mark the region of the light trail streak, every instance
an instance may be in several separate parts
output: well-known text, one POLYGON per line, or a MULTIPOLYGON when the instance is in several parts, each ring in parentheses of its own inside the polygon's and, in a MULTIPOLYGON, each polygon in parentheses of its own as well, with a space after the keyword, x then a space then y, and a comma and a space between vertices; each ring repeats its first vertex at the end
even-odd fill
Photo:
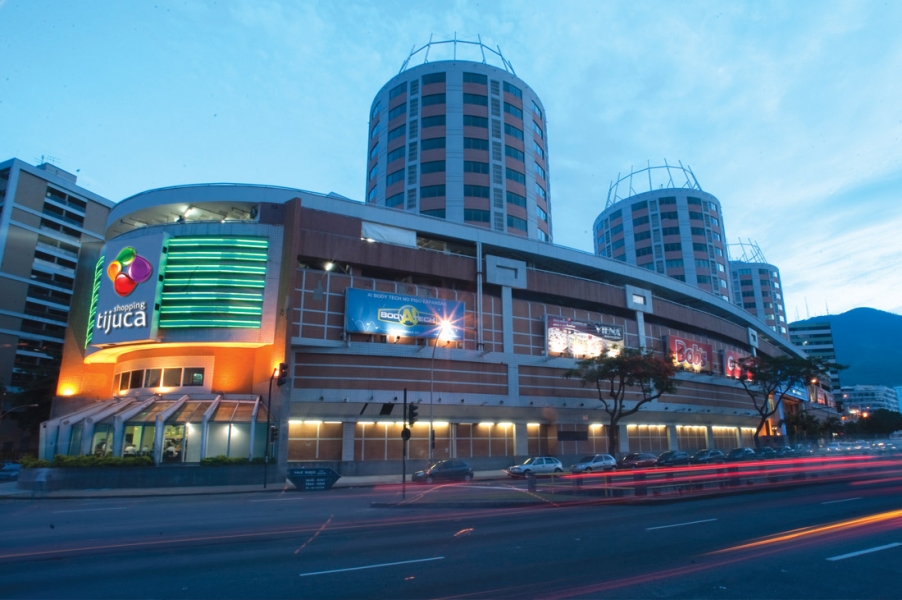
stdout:
POLYGON ((303 544, 293 553, 296 555, 320 535, 332 521, 334 515, 330 515, 326 522, 303 544))
POLYGON ((718 520, 715 518, 708 519, 695 521, 676 524, 662 526, 650 527, 646 528, 647 531, 678 527, 702 523, 712 522, 718 520))
POLYGON ((339 573, 353 571, 387 567, 401 565, 442 560, 446 557, 441 556, 423 559, 416 559, 396 562, 362 566, 308 573, 303 573, 298 576, 302 577, 339 573))
POLYGON ((895 510, 864 517, 842 521, 826 525, 806 527, 771 536, 752 542, 716 551, 709 554, 719 554, 751 549, 793 541, 803 538, 818 536, 826 534, 832 534, 870 525, 890 523, 895 520, 902 519, 902 510, 895 510))

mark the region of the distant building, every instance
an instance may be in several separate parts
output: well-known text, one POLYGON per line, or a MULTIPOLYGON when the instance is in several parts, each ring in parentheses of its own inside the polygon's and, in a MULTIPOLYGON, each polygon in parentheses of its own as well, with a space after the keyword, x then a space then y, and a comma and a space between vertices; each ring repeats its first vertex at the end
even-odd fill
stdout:
POLYGON ((649 166, 620 178, 610 186, 606 206, 595 220, 593 228, 595 254, 663 274, 730 301, 730 277, 721 207, 718 199, 702 190, 693 172, 687 167, 670 165, 666 163, 661 166, 649 166))
POLYGON ((478 42, 455 40, 431 41, 407 56, 400 73, 388 81, 376 95, 371 106, 366 181, 366 203, 510 233, 546 242, 551 241, 551 199, 547 125, 544 107, 535 92, 516 75, 510 63, 495 49, 478 42), (474 60, 462 59, 469 54, 474 60))
MULTIPOLYGON (((831 324, 829 321, 807 321, 789 324, 790 342, 801 349, 809 356, 829 361, 836 362, 836 356, 831 324)), ((841 388, 839 371, 830 371, 831 388, 837 391, 841 388)))
POLYGON ((858 414, 883 409, 899 412, 899 403, 896 390, 887 386, 875 385, 856 385, 840 389, 844 409, 847 413, 858 414))
POLYGON ((733 302, 755 316, 783 338, 789 339, 784 301, 779 269, 775 266, 767 262, 757 244, 753 242, 740 242, 730 245, 733 302))
MULTIPOLYGON (((0 296, 0 378, 11 393, 20 391, 43 372, 55 375, 60 363, 76 273, 76 266, 83 244, 103 241, 107 218, 113 203, 77 185, 76 176, 47 163, 35 167, 16 158, 0 163, 0 282, 3 292, 0 296)), ((4 420, 0 435, 0 454, 15 456, 17 440, 28 446, 28 439, 19 439, 18 427, 4 420)))
POLYGON ((898 403, 898 407, 896 410, 901 413, 902 413, 902 386, 898 386, 893 388, 895 390, 897 398, 898 403))

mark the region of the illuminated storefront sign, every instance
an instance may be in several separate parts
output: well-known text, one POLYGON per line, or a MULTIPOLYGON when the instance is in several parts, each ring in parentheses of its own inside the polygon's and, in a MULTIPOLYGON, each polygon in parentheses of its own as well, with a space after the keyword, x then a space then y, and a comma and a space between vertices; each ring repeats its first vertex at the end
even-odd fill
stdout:
POLYGON ((436 338, 460 340, 463 338, 464 315, 464 303, 455 301, 399 295, 390 293, 348 288, 346 292, 346 331, 350 333, 380 334, 392 336, 427 338, 436 338))
MULTIPOLYGON (((743 370, 741 366, 742 361, 748 358, 748 356, 739 352, 725 349, 723 352, 724 375, 729 378, 740 379, 743 370)), ((750 377, 747 373, 746 379, 750 379, 750 377)))
POLYGON ((623 327, 606 324, 581 321, 548 315, 546 315, 546 345, 548 353, 567 353, 573 356, 586 357, 595 357, 604 354, 613 355, 617 353, 624 343, 623 327))
POLYGON ((103 250, 103 257, 97 266, 91 308, 91 320, 88 338, 91 346, 100 347, 112 344, 155 340, 159 317, 160 287, 160 274, 165 267, 165 247, 169 235, 161 234, 106 244, 103 250))
POLYGON ((712 345, 686 339, 670 335, 668 338, 668 348, 673 357, 674 365, 687 370, 696 371, 712 371, 712 365, 713 349, 712 345))

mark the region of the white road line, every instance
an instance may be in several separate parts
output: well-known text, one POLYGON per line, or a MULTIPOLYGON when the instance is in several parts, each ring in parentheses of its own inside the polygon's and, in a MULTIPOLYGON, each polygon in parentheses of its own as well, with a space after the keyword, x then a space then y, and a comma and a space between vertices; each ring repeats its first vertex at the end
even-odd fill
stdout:
POLYGON ((52 511, 55 513, 62 513, 85 512, 97 511, 110 510, 121 510, 129 507, 107 507, 105 508, 84 509, 62 510, 52 511))
POLYGON ((695 524, 710 522, 717 521, 716 517, 711 519, 708 519, 689 522, 670 525, 651 527, 646 528, 647 531, 669 528, 678 527, 695 524))
POLYGON ((858 500, 862 499, 862 497, 852 497, 854 498, 840 499, 842 500, 826 501, 820 504, 825 505, 837 503, 841 503, 849 501, 858 500))
POLYGON ((872 548, 856 552, 851 553, 828 558, 825 560, 832 561, 836 561, 845 559, 861 555, 880 551, 900 546, 902 546, 902 543, 894 543, 886 545, 872 548))
POLYGON ((444 556, 430 558, 405 561, 391 563, 387 563, 357 567, 324 571, 307 573, 303 573, 298 576, 302 577, 311 576, 344 572, 377 568, 400 565, 433 561, 445 559, 444 556))
POLYGON ((307 498, 303 497, 286 497, 284 498, 269 499, 257 500, 249 500, 249 503, 265 502, 282 501, 286 501, 303 500, 307 498))

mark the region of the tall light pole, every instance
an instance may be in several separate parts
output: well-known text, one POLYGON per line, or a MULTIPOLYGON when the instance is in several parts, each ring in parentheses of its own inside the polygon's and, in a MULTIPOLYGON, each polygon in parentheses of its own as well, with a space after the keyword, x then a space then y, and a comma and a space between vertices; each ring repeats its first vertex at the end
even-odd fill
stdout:
POLYGON ((442 320, 440 324, 440 330, 435 340, 431 359, 430 378, 430 397, 429 428, 429 461, 432 462, 434 458, 434 440, 435 436, 434 431, 433 409, 434 383, 434 364, 436 351, 438 342, 446 333, 450 327, 450 323, 446 320, 442 320))
POLYGON ((0 407, 0 423, 2 423, 2 418, 11 413, 16 412, 21 412, 27 409, 31 408, 38 407, 38 404, 29 404, 27 405, 20 405, 12 408, 6 411, 2 411, 2 407, 0 407))

